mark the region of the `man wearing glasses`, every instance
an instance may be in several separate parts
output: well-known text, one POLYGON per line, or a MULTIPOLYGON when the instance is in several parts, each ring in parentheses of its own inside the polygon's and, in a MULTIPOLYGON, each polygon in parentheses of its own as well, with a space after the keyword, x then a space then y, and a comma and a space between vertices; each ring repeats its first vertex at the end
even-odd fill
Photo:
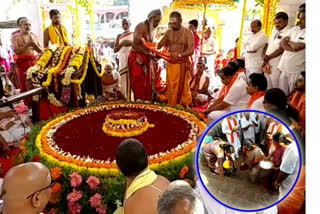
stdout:
POLYGON ((4 178, 3 184, 0 197, 3 201, 3 205, 0 209, 0 214, 38 214, 42 212, 47 204, 49 200, 51 192, 51 188, 54 184, 51 179, 50 171, 43 164, 36 162, 31 162, 19 165, 14 167, 9 170, 4 178))

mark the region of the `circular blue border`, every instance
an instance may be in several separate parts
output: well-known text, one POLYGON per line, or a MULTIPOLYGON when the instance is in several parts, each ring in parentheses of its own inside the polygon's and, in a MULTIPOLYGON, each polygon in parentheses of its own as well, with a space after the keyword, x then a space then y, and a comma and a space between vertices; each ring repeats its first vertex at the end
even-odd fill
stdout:
POLYGON ((203 133, 197 149, 196 156, 196 168, 198 177, 202 185, 209 195, 215 200, 222 205, 233 210, 239 211, 242 212, 256 212, 268 209, 276 205, 286 198, 289 195, 296 184, 300 176, 301 169, 302 163, 302 159, 300 147, 298 142, 294 134, 293 133, 286 124, 276 117, 272 115, 265 112, 254 110, 242 110, 240 111, 235 111, 225 115, 221 117, 209 126, 205 132, 203 133), (201 147, 202 141, 203 143, 204 138, 212 127, 218 123, 220 121, 226 117, 238 113, 242 113, 245 112, 254 112, 264 114, 269 116, 277 120, 283 124, 289 131, 293 137, 297 145, 299 153, 299 168, 298 175, 294 183, 290 189, 284 197, 280 200, 279 200, 275 203, 267 207, 255 210, 246 210, 234 208, 227 205, 223 203, 214 197, 206 187, 201 177, 199 169, 199 154, 201 147))

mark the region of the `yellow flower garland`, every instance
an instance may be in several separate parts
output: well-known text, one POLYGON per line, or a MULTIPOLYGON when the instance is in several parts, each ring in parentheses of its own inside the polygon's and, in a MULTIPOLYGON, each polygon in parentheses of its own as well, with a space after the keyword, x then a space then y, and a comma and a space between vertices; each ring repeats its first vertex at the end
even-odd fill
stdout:
POLYGON ((93 68, 97 75, 97 76, 101 78, 103 76, 104 72, 103 68, 102 67, 100 74, 96 66, 95 60, 94 59, 94 55, 90 53, 90 60, 93 68))
POLYGON ((44 52, 44 53, 37 62, 36 64, 42 67, 40 68, 43 69, 44 69, 50 60, 53 54, 53 52, 49 49, 44 52))
POLYGON ((75 83, 76 84, 81 85, 85 78, 87 73, 88 68, 88 64, 90 55, 88 51, 87 52, 87 53, 85 57, 86 57, 84 62, 85 64, 84 63, 83 73, 81 78, 77 80, 70 80, 71 83, 75 83))
MULTIPOLYGON (((74 117, 74 115, 83 115, 88 113, 97 111, 110 109, 118 107, 121 107, 126 104, 112 104, 104 106, 87 108, 88 109, 82 109, 75 112, 69 113, 65 115, 55 119, 51 121, 42 128, 39 134, 36 139, 35 144, 38 149, 40 153, 40 157, 46 159, 48 163, 57 167, 66 168, 80 172, 87 172, 103 176, 108 175, 112 175, 114 176, 120 174, 114 162, 110 163, 106 166, 105 165, 106 161, 104 164, 95 164, 89 160, 89 163, 93 163, 93 166, 78 165, 77 163, 73 162, 69 162, 65 160, 58 159, 50 155, 47 150, 44 150, 46 146, 48 150, 48 143, 42 142, 42 138, 47 138, 48 132, 52 127, 57 125, 65 120, 67 120, 74 117)), ((129 104, 130 107, 135 108, 140 108, 152 110, 152 109, 157 110, 161 109, 168 112, 175 113, 181 116, 187 117, 187 119, 196 123, 199 129, 199 133, 202 132, 206 125, 199 121, 195 116, 190 113, 178 110, 168 107, 162 107, 149 105, 147 106, 139 104, 129 104)), ((189 151, 189 150, 171 159, 163 159, 162 157, 158 157, 162 160, 159 162, 156 157, 150 157, 150 169, 154 170, 160 167, 166 166, 173 161, 180 161, 190 153, 195 151, 195 148, 193 148, 189 151)), ((54 145, 49 146, 49 150, 53 150, 54 145)), ((59 156, 65 157, 69 157, 62 154, 59 156)), ((193 143, 193 147, 196 145, 193 143)))
POLYGON ((67 53, 70 48, 73 48, 70 46, 65 46, 63 50, 58 63, 55 67, 50 69, 48 72, 47 80, 41 84, 43 85, 41 86, 47 87, 49 86, 52 80, 52 76, 60 67, 61 66, 66 53, 67 53))

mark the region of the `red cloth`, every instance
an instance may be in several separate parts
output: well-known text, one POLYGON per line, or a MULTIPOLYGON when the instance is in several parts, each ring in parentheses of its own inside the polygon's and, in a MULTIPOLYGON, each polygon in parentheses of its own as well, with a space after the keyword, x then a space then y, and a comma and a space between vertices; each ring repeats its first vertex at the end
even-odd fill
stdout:
POLYGON ((272 159, 274 166, 280 166, 281 162, 282 162, 282 158, 285 150, 285 147, 280 146, 274 151, 273 155, 273 159, 272 159))
MULTIPOLYGON (((24 55, 16 55, 16 62, 18 70, 18 74, 20 82, 20 92, 23 92, 28 90, 32 88, 27 88, 26 79, 26 73, 28 69, 29 68, 33 66, 37 62, 38 56, 24 55)), ((32 98, 30 98, 32 97, 24 99, 24 101, 25 105, 29 106, 31 104, 32 98)))
POLYGON ((67 112, 68 108, 66 106, 58 107, 50 103, 50 101, 46 98, 42 98, 40 101, 40 108, 39 106, 40 112, 40 120, 43 121, 48 120, 55 117, 56 116, 62 113, 63 113, 67 112))
POLYGON ((135 100, 140 99, 142 100, 151 101, 152 97, 152 84, 151 75, 150 62, 150 58, 147 56, 134 51, 131 51, 129 55, 128 66, 129 67, 130 79, 132 87, 134 94, 134 98, 135 100), (146 68, 147 73, 146 74, 143 67, 147 67, 146 68))

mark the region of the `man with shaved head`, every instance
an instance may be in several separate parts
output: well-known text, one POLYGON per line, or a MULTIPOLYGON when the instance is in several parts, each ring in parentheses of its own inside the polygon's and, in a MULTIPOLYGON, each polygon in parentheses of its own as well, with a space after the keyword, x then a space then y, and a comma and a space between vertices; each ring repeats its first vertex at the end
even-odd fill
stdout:
POLYGON ((133 37, 132 49, 129 56, 128 66, 130 75, 130 80, 134 95, 134 100, 142 100, 151 101, 152 97, 152 89, 151 66, 151 60, 157 60, 157 57, 155 56, 143 45, 142 38, 148 42, 152 42, 154 36, 155 30, 159 24, 162 18, 162 14, 160 9, 157 9, 150 12, 147 19, 143 22, 139 23, 136 27, 134 32, 133 37))
POLYGON ((48 168, 42 164, 37 162, 30 162, 24 164, 18 165, 14 167, 9 170, 4 178, 1 194, 0 196, 3 200, 3 206, 1 212, 3 214, 37 214, 41 213, 44 209, 50 198, 51 190, 52 185, 50 172, 48 168))
POLYGON ((262 28, 262 24, 260 20, 254 20, 253 22, 252 20, 250 27, 251 27, 251 31, 253 34, 248 40, 245 45, 244 48, 245 66, 246 70, 247 78, 253 73, 262 73, 262 67, 264 58, 265 50, 268 40, 267 36, 264 33, 261 29, 262 28))
MULTIPOLYGON (((20 92, 24 92, 32 88, 27 87, 26 81, 26 72, 29 67, 33 66, 36 62, 39 56, 43 51, 41 46, 39 40, 36 35, 31 32, 31 23, 26 17, 19 18, 18 25, 21 32, 12 36, 12 43, 14 52, 16 56, 16 63, 18 70, 18 74, 20 82, 20 92)), ((31 104, 31 99, 25 99, 24 101, 27 106, 31 104)))

